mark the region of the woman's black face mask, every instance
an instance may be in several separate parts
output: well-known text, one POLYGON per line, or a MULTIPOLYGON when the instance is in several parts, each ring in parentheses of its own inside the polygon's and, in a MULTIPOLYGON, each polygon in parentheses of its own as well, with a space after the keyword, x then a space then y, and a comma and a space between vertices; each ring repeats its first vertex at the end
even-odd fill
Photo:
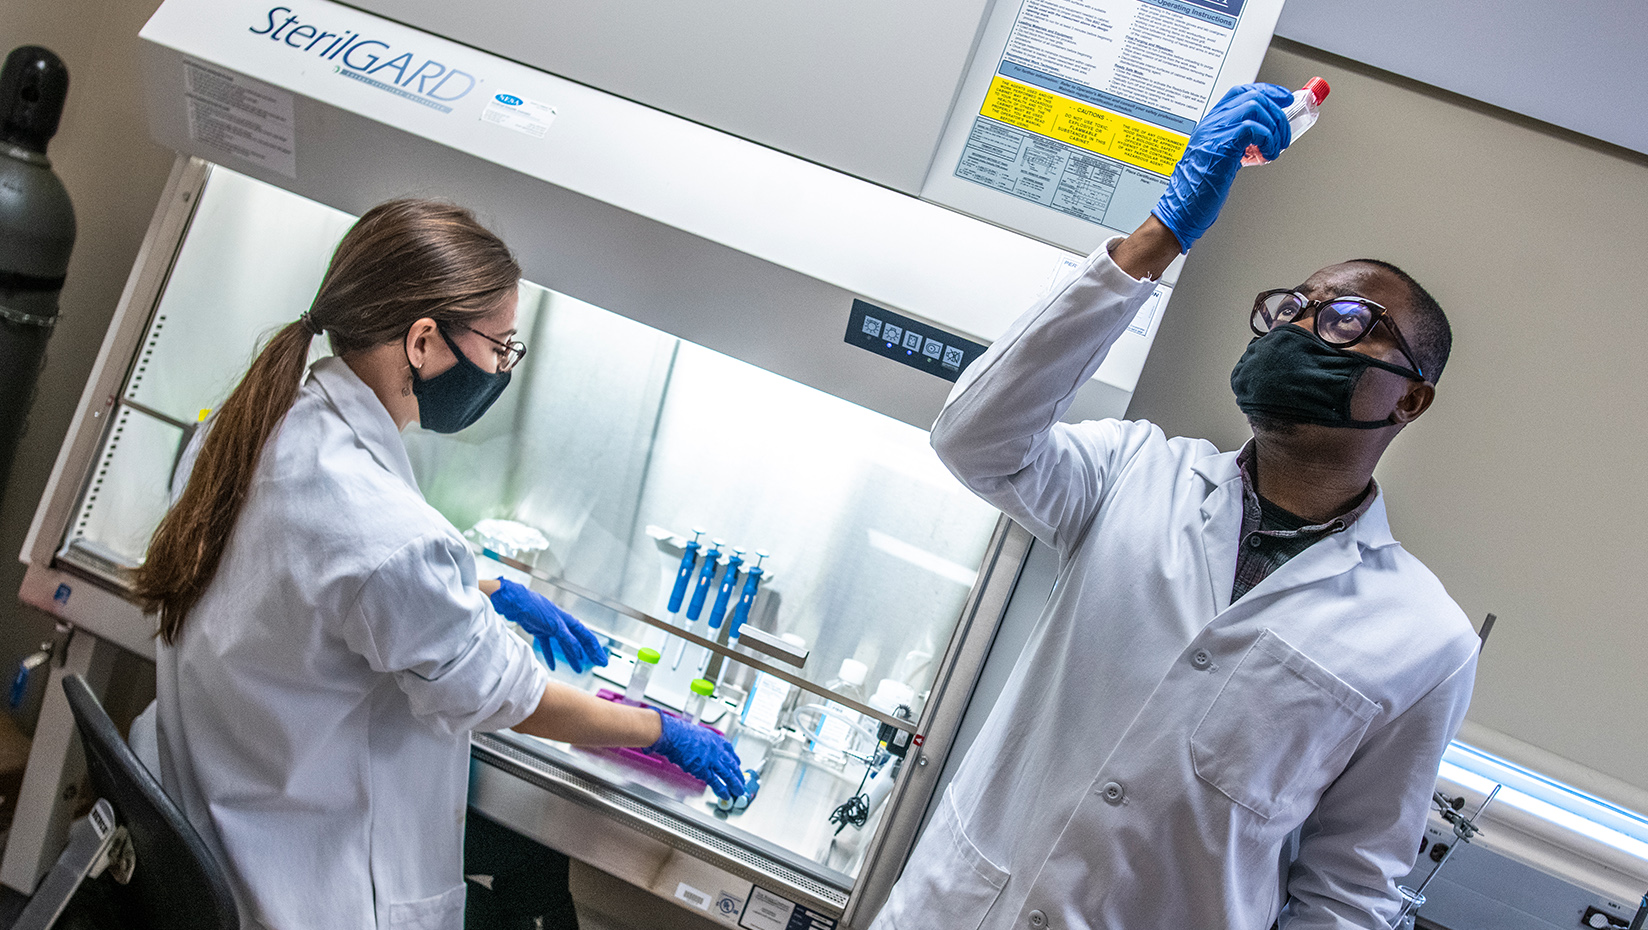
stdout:
POLYGON ((440 334, 457 359, 455 366, 440 374, 424 380, 414 368, 412 389, 417 398, 420 427, 438 433, 455 433, 473 424, 485 413, 501 394, 511 380, 511 372, 487 373, 470 360, 444 329, 437 326, 440 334))
POLYGON ((1295 325, 1281 325, 1264 335, 1253 339, 1231 373, 1231 383, 1239 408, 1246 414, 1290 422, 1359 429, 1377 429, 1395 424, 1394 414, 1381 420, 1354 420, 1351 415, 1351 403, 1359 380, 1369 367, 1379 367, 1411 379, 1413 373, 1404 368, 1360 353, 1331 346, 1305 328, 1295 325))

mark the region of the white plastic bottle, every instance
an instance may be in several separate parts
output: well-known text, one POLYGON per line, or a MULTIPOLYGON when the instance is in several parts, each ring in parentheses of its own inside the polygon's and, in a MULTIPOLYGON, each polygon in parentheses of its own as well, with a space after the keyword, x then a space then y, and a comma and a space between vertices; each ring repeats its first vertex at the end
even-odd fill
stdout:
MULTIPOLYGON (((1292 142, 1296 142, 1318 119, 1319 108, 1331 90, 1326 81, 1320 77, 1313 77, 1298 91, 1293 94, 1293 102, 1283 110, 1290 125, 1292 142)), ((1247 149, 1241 164, 1245 166, 1265 164, 1269 161, 1261 153, 1257 145, 1250 145, 1247 149)))
MULTIPOLYGON (((844 751, 859 751, 863 749, 858 731, 863 725, 863 716, 835 700, 827 700, 814 733, 813 751, 821 756, 831 756, 833 761, 845 761, 840 754, 844 751)), ((849 658, 842 661, 837 677, 826 684, 826 689, 860 703, 865 701, 863 686, 869 670, 864 663, 849 658)))

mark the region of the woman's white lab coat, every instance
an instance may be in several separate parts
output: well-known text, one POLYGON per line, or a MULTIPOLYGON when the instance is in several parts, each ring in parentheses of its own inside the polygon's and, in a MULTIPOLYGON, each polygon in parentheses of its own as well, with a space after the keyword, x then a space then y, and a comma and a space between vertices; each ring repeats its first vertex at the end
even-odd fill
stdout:
POLYGON ((459 532, 421 498, 398 430, 376 395, 342 361, 331 357, 315 364, 290 413, 262 454, 254 483, 213 581, 192 612, 176 647, 160 646, 157 659, 159 740, 162 782, 230 871, 244 922, 275 928, 461 928, 463 916, 462 833, 466 807, 470 731, 506 728, 524 719, 539 703, 548 677, 522 640, 508 632, 477 587, 474 562, 459 532))
POLYGON ((1442 752, 1463 718, 1473 681, 1477 643, 1472 628, 1432 574, 1390 536, 1382 496, 1349 528, 1321 540, 1230 604, 1244 496, 1235 456, 1196 439, 1168 439, 1151 423, 1111 421, 1054 425, 1153 288, 1126 276, 1101 248, 1077 277, 1030 311, 963 375, 933 431, 934 446, 958 477, 1062 554, 1058 586, 998 701, 915 849, 874 930, 1222 928, 1264 930, 1281 914, 1282 928, 1383 928, 1396 907, 1392 880, 1411 869, 1442 752))

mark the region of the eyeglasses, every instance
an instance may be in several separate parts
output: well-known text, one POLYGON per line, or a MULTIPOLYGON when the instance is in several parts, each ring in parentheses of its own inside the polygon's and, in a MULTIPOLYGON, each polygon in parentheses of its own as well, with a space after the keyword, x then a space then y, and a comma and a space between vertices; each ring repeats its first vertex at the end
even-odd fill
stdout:
POLYGON ((505 372, 510 371, 519 364, 526 354, 527 346, 522 342, 517 340, 503 341, 490 336, 474 328, 459 322, 452 322, 448 325, 457 327, 479 336, 499 348, 499 359, 498 372, 505 372))
POLYGON ((1382 320, 1393 334, 1399 349, 1411 365, 1411 377, 1423 381, 1427 380, 1411 349, 1390 314, 1382 305, 1358 296, 1350 295, 1314 301, 1291 289, 1277 289, 1262 292, 1256 297, 1249 325, 1255 334, 1262 336, 1281 326, 1293 323, 1314 313, 1314 333, 1327 344, 1345 349, 1360 342, 1382 320))

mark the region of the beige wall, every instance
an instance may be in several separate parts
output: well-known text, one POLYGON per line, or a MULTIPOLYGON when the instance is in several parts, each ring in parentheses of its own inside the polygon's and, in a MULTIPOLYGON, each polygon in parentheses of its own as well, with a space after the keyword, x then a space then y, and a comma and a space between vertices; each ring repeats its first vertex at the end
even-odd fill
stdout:
POLYGON ((50 637, 51 619, 16 602, 24 567, 16 560, 30 521, 170 167, 173 155, 148 141, 142 107, 137 53, 139 29, 159 3, 151 0, 0 0, 0 54, 24 44, 44 45, 64 59, 71 73, 70 92, 61 127, 48 152, 74 203, 79 231, 61 300, 61 319, 52 337, 27 432, 0 502, 0 675, 8 681, 18 659, 50 637))
POLYGON ((1297 284, 1319 266, 1358 256, 1393 260, 1427 286, 1451 316, 1457 344, 1431 411, 1396 441, 1377 474, 1389 495, 1393 533, 1435 571, 1477 625, 1489 611, 1500 617, 1481 663, 1466 737, 1648 810, 1648 575, 1641 529, 1648 520, 1643 463, 1648 457, 1648 362, 1633 335, 1648 309, 1648 157, 1595 142, 1278 39, 1265 61, 1260 77, 1295 88, 1318 73, 1333 87, 1320 124, 1275 165, 1243 171, 1220 222, 1191 255, 1129 412, 1160 423, 1171 434, 1200 435, 1233 449, 1249 436, 1229 393, 1228 374, 1249 337, 1244 316, 1259 289, 1297 284), (1566 768, 1564 758, 1603 774, 1566 768))

